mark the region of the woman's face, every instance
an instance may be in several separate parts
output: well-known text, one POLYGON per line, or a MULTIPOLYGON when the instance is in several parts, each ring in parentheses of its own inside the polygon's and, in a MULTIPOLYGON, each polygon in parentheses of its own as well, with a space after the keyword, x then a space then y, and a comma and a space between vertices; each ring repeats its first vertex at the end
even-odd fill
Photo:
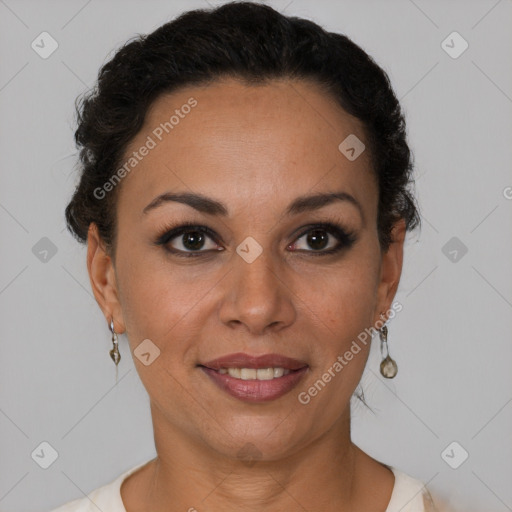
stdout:
POLYGON ((361 123, 341 110, 334 101, 307 82, 276 81, 261 86, 249 86, 229 79, 205 87, 190 87, 155 100, 142 128, 126 152, 127 172, 121 182, 117 207, 118 233, 115 262, 111 261, 100 246, 94 229, 90 230, 88 264, 94 291, 107 319, 114 315, 116 330, 127 334, 137 371, 149 395, 156 429, 171 431, 234 458, 250 445, 262 459, 276 459, 293 453, 348 419, 350 398, 356 388, 368 356, 369 346, 359 343, 360 349, 349 361, 344 356, 364 329, 376 324, 380 312, 389 309, 400 277, 403 238, 382 255, 378 242, 377 223, 378 192, 367 149, 354 160, 350 150, 344 154, 338 147, 349 135, 365 142, 361 123), (196 226, 181 234, 164 235, 186 223, 196 226), (163 194, 189 195, 182 200, 156 199, 163 194), (319 194, 337 194, 338 198, 308 199, 319 194))

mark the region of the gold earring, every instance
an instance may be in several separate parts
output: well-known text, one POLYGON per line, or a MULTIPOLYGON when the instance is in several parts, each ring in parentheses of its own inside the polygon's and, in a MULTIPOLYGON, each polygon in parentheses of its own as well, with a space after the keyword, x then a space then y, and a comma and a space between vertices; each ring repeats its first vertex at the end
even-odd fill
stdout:
POLYGON ((109 352, 112 359, 116 365, 116 369, 121 357, 121 355, 119 351, 117 335, 115 332, 113 318, 111 318, 110 327, 110 329, 112 333, 112 339, 113 347, 109 352))
POLYGON ((112 334, 112 338, 113 348, 109 351, 110 355, 116 366, 116 385, 118 381, 118 365, 121 358, 121 355, 119 351, 118 340, 116 332, 115 334, 114 326, 113 317, 111 317, 110 328, 112 334))
POLYGON ((390 379, 394 378, 397 374, 398 370, 397 363, 390 357, 389 352, 387 340, 388 331, 387 326, 384 325, 379 331, 380 340, 380 344, 382 359, 380 366, 380 372, 383 377, 390 379))

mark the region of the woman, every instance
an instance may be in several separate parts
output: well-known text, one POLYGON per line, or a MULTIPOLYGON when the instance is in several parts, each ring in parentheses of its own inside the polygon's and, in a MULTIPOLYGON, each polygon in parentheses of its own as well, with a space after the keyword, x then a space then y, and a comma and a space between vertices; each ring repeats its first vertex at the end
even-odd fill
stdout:
POLYGON ((350 441, 350 401, 365 367, 372 334, 379 334, 383 355, 381 374, 392 379, 398 368, 387 352, 387 321, 398 309, 393 301, 400 279, 405 234, 420 222, 410 190, 412 164, 401 110, 385 72, 361 49, 343 35, 328 33, 310 21, 281 15, 268 6, 241 1, 207 11, 192 11, 123 47, 100 71, 97 88, 79 104, 76 142, 81 149, 81 180, 66 211, 68 226, 78 240, 88 245, 87 263, 92 289, 112 333, 112 360, 120 364, 117 334, 126 333, 140 378, 149 394, 157 457, 120 475, 116 480, 83 498, 58 508, 58 512, 96 510, 112 512, 167 511, 314 511, 415 512, 434 510, 428 491, 415 479, 370 457, 350 441))

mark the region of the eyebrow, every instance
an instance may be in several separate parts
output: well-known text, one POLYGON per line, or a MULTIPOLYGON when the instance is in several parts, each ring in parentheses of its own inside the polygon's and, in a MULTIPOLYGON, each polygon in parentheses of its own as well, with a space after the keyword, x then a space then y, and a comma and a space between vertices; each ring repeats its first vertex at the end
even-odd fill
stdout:
MULTIPOLYGON (((221 202, 203 195, 195 193, 174 193, 168 192, 160 195, 153 199, 143 210, 143 215, 168 202, 176 202, 188 205, 200 212, 205 214, 226 217, 229 213, 227 207, 221 202)), ((336 192, 322 193, 301 196, 295 199, 288 207, 285 213, 286 216, 296 215, 304 212, 317 210, 338 201, 348 202, 355 206, 364 220, 364 216, 362 208, 359 202, 351 194, 341 191, 336 192)))

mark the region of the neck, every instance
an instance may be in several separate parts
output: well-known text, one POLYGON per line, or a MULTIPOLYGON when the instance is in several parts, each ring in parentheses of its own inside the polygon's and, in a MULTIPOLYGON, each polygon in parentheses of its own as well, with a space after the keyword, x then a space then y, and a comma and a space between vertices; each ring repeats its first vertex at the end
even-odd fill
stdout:
POLYGON ((220 510, 227 512, 243 510, 249 512, 265 510, 266 512, 316 510, 341 512, 353 509, 354 499, 358 487, 356 466, 362 452, 350 441, 350 414, 348 409, 328 432, 307 445, 299 447, 296 451, 278 460, 238 460, 221 454, 197 439, 185 435, 167 422, 158 409, 152 405, 152 412, 157 458, 151 462, 145 478, 138 491, 141 509, 150 509, 154 512, 220 510))

